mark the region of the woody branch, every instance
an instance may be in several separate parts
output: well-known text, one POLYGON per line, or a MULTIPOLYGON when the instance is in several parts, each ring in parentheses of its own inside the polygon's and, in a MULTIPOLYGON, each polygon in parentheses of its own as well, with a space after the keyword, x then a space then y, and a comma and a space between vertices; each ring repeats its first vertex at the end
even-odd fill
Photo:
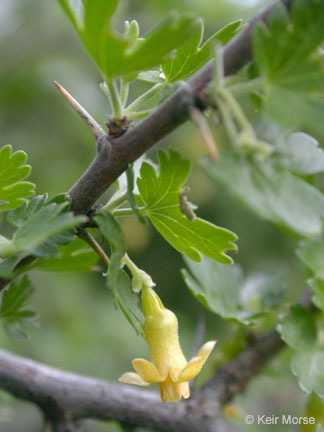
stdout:
POLYGON ((283 345, 278 334, 274 330, 259 338, 238 357, 220 369, 204 389, 193 394, 191 399, 175 404, 162 404, 158 393, 140 390, 127 386, 65 372, 7 352, 0 349, 0 388, 18 397, 34 403, 41 409, 49 423, 59 430, 66 432, 75 430, 71 426, 83 419, 89 418, 101 420, 114 420, 136 426, 167 432, 238 432, 238 429, 226 422, 221 415, 222 406, 231 401, 235 394, 244 389, 247 384, 278 351, 283 345), (58 423, 64 428, 57 428, 58 423))

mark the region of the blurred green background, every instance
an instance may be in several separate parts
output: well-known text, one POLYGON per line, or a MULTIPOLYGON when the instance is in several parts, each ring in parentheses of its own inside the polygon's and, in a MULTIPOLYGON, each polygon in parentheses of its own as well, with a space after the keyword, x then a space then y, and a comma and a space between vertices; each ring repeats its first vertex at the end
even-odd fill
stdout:
MULTIPOLYGON (((38 193, 56 194, 67 190, 86 168, 95 153, 95 143, 90 133, 51 83, 56 79, 103 125, 109 110, 107 101, 99 88, 100 76, 81 47, 71 27, 55 0, 0 0, 0 145, 11 144, 15 150, 24 149, 33 168, 30 180, 36 183, 38 193)), ((148 357, 148 350, 143 340, 136 335, 122 314, 115 310, 100 274, 47 273, 34 272, 31 279, 37 290, 32 304, 39 314, 40 327, 30 331, 28 341, 14 342, 0 329, 1 347, 53 366, 114 381, 125 371, 131 370, 131 360, 136 357, 148 357)), ((150 227, 144 227, 132 219, 122 219, 122 225, 129 247, 129 251, 136 264, 150 273, 165 304, 176 312, 179 319, 181 340, 186 357, 190 357, 195 347, 195 336, 198 323, 205 323, 206 331, 203 340, 219 339, 212 357, 199 380, 204 380, 220 364, 227 359, 220 349, 226 345, 226 355, 230 356, 244 344, 245 334, 237 326, 226 323, 202 307, 188 292, 180 276, 182 258, 150 227)), ((229 197, 224 190, 211 181, 196 163, 190 180, 190 200, 199 206, 198 215, 237 232, 239 251, 234 257, 248 271, 266 270, 287 276, 287 284, 294 290, 296 297, 303 288, 301 274, 293 252, 296 239, 285 235, 272 225, 261 221, 229 197)), ((137 19, 143 32, 151 27, 170 10, 193 11, 204 19, 208 36, 225 24, 237 18, 248 19, 259 7, 270 2, 254 0, 150 0, 122 0, 115 21, 116 28, 122 28, 123 19, 137 19)), ((288 362, 289 352, 284 352, 262 373, 237 400, 237 407, 244 414, 291 414, 302 415, 305 400, 289 370, 288 362)), ((41 414, 30 404, 20 402, 0 392, 0 432, 36 432, 42 430, 41 414)), ((175 147, 196 161, 205 152, 191 124, 186 124, 166 139, 162 145, 175 147)), ((122 427, 112 422, 101 423, 90 421, 85 424, 85 431, 120 431, 122 427)), ((221 144, 225 134, 221 130, 215 132, 217 141, 221 144)), ((285 432, 297 430, 295 426, 284 426, 285 432)), ((281 431, 278 426, 268 426, 267 430, 281 431)), ((245 429, 254 432, 253 425, 245 429)), ((134 92, 142 91, 140 86, 134 92)))

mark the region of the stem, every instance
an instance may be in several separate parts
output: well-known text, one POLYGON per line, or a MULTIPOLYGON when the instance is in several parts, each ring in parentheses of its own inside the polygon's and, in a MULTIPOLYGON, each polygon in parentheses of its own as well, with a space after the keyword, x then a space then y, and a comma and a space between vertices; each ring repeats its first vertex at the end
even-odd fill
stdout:
POLYGON ((127 200, 127 193, 124 194, 111 201, 108 201, 108 202, 103 208, 108 211, 111 212, 122 204, 127 200))
POLYGON ((142 289, 146 288, 150 288, 154 286, 155 286, 155 284, 149 274, 137 267, 134 262, 130 259, 127 253, 123 256, 121 263, 123 264, 121 266, 126 265, 130 271, 133 277, 132 280, 132 290, 137 293, 141 291, 142 289))
POLYGON ((230 140, 233 145, 235 145, 237 138, 238 133, 230 111, 227 106, 221 98, 220 97, 217 101, 218 107, 221 113, 222 118, 225 126, 225 128, 229 136, 230 140))
POLYGON ((84 240, 97 254, 102 260, 105 264, 109 265, 109 259, 101 247, 93 237, 85 230, 80 230, 79 234, 78 232, 78 237, 84 240))
POLYGON ((119 209, 115 211, 113 211, 113 216, 118 217, 128 216, 132 216, 134 215, 134 211, 130 208, 122 208, 124 209, 119 209))
POLYGON ((147 91, 140 96, 136 99, 127 107, 126 111, 127 115, 132 112, 135 111, 146 102, 148 101, 154 96, 159 93, 161 89, 165 86, 165 83, 157 83, 147 91))
POLYGON ((127 102, 129 91, 129 82, 124 80, 125 79, 121 78, 120 92, 120 96, 121 102, 123 108, 125 107, 127 102))
POLYGON ((215 58, 214 69, 213 84, 215 88, 216 92, 223 88, 224 84, 224 68, 223 55, 223 51, 222 47, 218 44, 217 43, 215 50, 215 58))
POLYGON ((239 95, 243 95, 247 93, 251 93, 252 91, 261 90, 264 86, 265 82, 264 78, 257 78, 252 80, 235 84, 230 85, 229 83, 228 87, 232 94, 239 95))
POLYGON ((120 96, 115 81, 107 80, 107 82, 104 82, 100 84, 100 88, 105 94, 108 98, 111 105, 112 110, 112 114, 115 119, 118 119, 123 117, 123 109, 120 96))
POLYGON ((240 106, 229 90, 223 88, 219 93, 219 94, 228 104, 232 110, 234 115, 236 118, 242 129, 244 130, 254 138, 254 131, 246 117, 243 112, 240 106))
POLYGON ((150 114, 153 110, 154 109, 149 109, 149 110, 134 112, 128 112, 127 110, 127 117, 133 120, 138 120, 143 118, 150 114))

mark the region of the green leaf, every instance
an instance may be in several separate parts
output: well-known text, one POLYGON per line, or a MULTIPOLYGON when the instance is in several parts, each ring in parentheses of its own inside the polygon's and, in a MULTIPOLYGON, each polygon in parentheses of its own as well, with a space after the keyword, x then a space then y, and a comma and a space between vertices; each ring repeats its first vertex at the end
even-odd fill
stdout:
POLYGON ((290 314, 283 317, 277 327, 282 339, 291 347, 299 351, 308 350, 316 343, 317 335, 317 328, 313 317, 310 312, 300 305, 291 306, 290 314))
POLYGON ((134 32, 128 32, 123 36, 112 31, 110 27, 110 20, 117 7, 118 0, 85 0, 82 12, 73 8, 67 0, 59 0, 62 7, 76 29, 82 42, 97 65, 107 79, 111 79, 117 76, 126 75, 151 69, 161 63, 175 49, 187 40, 198 25, 198 21, 190 15, 180 15, 176 13, 171 13, 155 28, 145 35, 145 39, 134 39, 134 32), (81 22, 77 18, 81 16, 81 22))
POLYGON ((39 195, 35 196, 29 201, 22 204, 14 210, 9 213, 7 217, 8 222, 12 225, 19 228, 21 226, 34 214, 38 212, 42 208, 46 205, 48 197, 46 193, 43 195, 39 195))
POLYGON ((238 265, 230 266, 225 266, 204 257, 201 263, 195 263, 184 257, 187 268, 182 270, 182 275, 187 286, 196 299, 203 304, 206 308, 228 320, 234 321, 243 324, 250 324, 255 322, 256 318, 275 309, 282 303, 283 295, 283 290, 280 282, 277 278, 262 274, 254 274, 247 278, 244 277, 242 270, 238 265))
POLYGON ((320 279, 312 279, 308 281, 308 283, 314 295, 312 298, 313 303, 321 310, 324 311, 324 280, 320 279))
POLYGON ((124 270, 120 269, 117 275, 115 282, 114 289, 109 279, 109 269, 107 276, 107 285, 112 291, 115 302, 123 312, 125 316, 136 332, 137 334, 142 335, 142 326, 144 319, 141 309, 139 305, 139 295, 132 291, 132 284, 127 274, 124 270))
POLYGON ((84 272, 91 271, 98 260, 98 256, 93 250, 89 250, 83 240, 77 238, 66 246, 59 246, 59 255, 52 257, 39 259, 32 265, 32 269, 60 272, 58 271, 65 271, 84 272))
POLYGON ((323 134, 322 113, 324 109, 324 101, 319 97, 314 97, 311 93, 305 94, 299 94, 295 91, 291 91, 282 87, 274 86, 267 91, 265 102, 265 109, 269 116, 286 126, 292 127, 294 129, 308 129, 314 132, 314 133, 323 134))
POLYGON ((296 127, 308 127, 318 131, 323 130, 317 109, 323 110, 324 103, 321 99, 324 88, 324 68, 322 56, 313 54, 324 38, 323 20, 324 16, 324 5, 322 0, 297 0, 293 3, 290 20, 286 10, 283 5, 279 4, 270 15, 267 28, 264 23, 257 23, 254 28, 253 37, 254 54, 257 66, 261 74, 266 78, 265 97, 265 106, 268 114, 282 123, 296 127))
POLYGON ((274 80, 309 57, 320 44, 324 38, 323 20, 324 16, 323 4, 322 0, 296 0, 293 4, 289 21, 289 16, 285 8, 282 4, 278 4, 271 13, 268 22, 268 28, 264 23, 259 22, 255 25, 253 33, 254 52, 256 61, 259 69, 269 80, 274 80))
POLYGON ((314 348, 303 352, 299 352, 293 357, 291 366, 293 373, 297 376, 299 380, 299 384, 302 390, 309 394, 309 393, 314 392, 321 397, 324 397, 324 350, 314 348))
POLYGON ((276 160, 281 167, 294 173, 302 175, 315 174, 324 171, 324 151, 319 147, 319 143, 314 138, 307 134, 301 132, 297 132, 289 135, 276 144, 276 157, 278 154, 278 160, 276 160))
POLYGON ((110 244, 111 252, 107 275, 107 287, 111 290, 115 303, 122 311, 130 323, 138 334, 142 333, 143 316, 138 301, 139 297, 136 293, 132 292, 132 284, 126 272, 120 268, 121 266, 121 261, 127 250, 125 238, 119 224, 113 216, 107 212, 99 212, 95 219, 98 224, 100 231, 104 237, 110 244))
POLYGON ((262 164, 250 159, 224 151, 221 156, 220 161, 216 164, 205 158, 204 166, 211 177, 226 187, 229 193, 263 219, 270 221, 280 226, 285 227, 299 235, 309 237, 319 235, 323 229, 324 206, 324 194, 303 179, 285 171, 275 164, 271 158, 262 164))
POLYGON ((163 77, 161 76, 161 72, 158 70, 155 70, 151 71, 143 72, 139 73, 137 78, 142 81, 147 82, 154 84, 158 83, 162 83, 165 81, 163 77))
POLYGON ((19 254, 6 259, 0 259, 0 277, 9 279, 13 277, 15 275, 14 274, 13 270, 15 266, 23 257, 21 254, 19 254))
POLYGON ((190 221, 180 210, 179 199, 181 188, 189 175, 191 165, 189 160, 181 157, 179 153, 171 150, 168 154, 160 149, 159 154, 160 165, 158 174, 153 166, 147 163, 143 163, 137 183, 140 194, 139 200, 145 205, 141 212, 149 217, 154 226, 167 241, 177 250, 185 254, 194 261, 201 262, 201 253, 223 264, 232 264, 232 259, 226 254, 226 250, 236 250, 236 246, 233 242, 237 239, 236 235, 230 231, 219 227, 199 218, 190 221))
POLYGON ((10 243, 2 245, 0 252, 5 258, 23 251, 31 253, 37 256, 41 256, 53 254, 59 251, 55 243, 64 243, 72 240, 70 229, 87 220, 86 216, 75 216, 70 212, 65 212, 69 204, 69 200, 59 204, 51 202, 42 207, 38 206, 40 201, 36 200, 38 204, 34 206, 25 205, 21 212, 17 210, 16 216, 12 218, 12 222, 20 226, 15 233, 10 243))
POLYGON ((33 194, 35 185, 29 182, 21 181, 28 176, 31 170, 30 166, 25 164, 27 157, 25 152, 19 151, 12 153, 12 148, 9 144, 0 149, 0 201, 1 199, 0 211, 5 211, 13 209, 23 202, 25 198, 33 194))
POLYGON ((162 64, 162 68, 167 82, 172 82, 187 78, 201 68, 206 62, 212 58, 213 54, 213 47, 216 42, 220 43, 224 45, 240 30, 241 20, 238 20, 229 24, 210 37, 202 46, 200 46, 203 38, 204 30, 203 20, 200 20, 198 25, 187 42, 179 47, 173 59, 162 64))
POLYGON ((271 122, 268 119, 260 117, 254 125, 256 134, 262 140, 273 145, 272 161, 279 167, 299 175, 303 175, 315 174, 324 171, 324 151, 320 147, 318 141, 308 134, 301 132, 296 132, 292 133, 281 128, 278 124, 271 122))
POLYGON ((323 264, 324 260, 324 246, 323 242, 314 240, 302 242, 296 252, 298 257, 312 272, 316 278, 324 279, 324 268, 323 264))
POLYGON ((315 392, 320 397, 324 397, 324 350, 317 347, 317 327, 312 313, 304 308, 300 305, 296 305, 291 308, 291 314, 283 317, 277 328, 280 333, 283 340, 296 351, 291 362, 291 369, 294 375, 298 377, 299 385, 304 392, 309 393, 315 392))
POLYGON ((10 335, 16 339, 23 339, 27 337, 23 329, 25 327, 31 326, 36 315, 33 311, 26 309, 26 303, 28 302, 34 291, 33 287, 30 284, 28 278, 24 275, 20 280, 14 281, 10 284, 9 288, 3 292, 0 309, 0 318, 5 328, 10 335))

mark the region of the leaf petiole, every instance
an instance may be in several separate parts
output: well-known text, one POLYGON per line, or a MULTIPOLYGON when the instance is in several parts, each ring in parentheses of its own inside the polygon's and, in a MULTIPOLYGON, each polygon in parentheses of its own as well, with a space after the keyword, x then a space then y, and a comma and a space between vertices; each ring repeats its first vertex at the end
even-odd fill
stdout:
MULTIPOLYGON (((135 214, 133 210, 134 209, 128 208, 124 208, 113 211, 114 218, 115 217, 132 216, 135 214)), ((141 211, 141 209, 139 209, 137 210, 141 211)))
POLYGON ((137 111, 141 106, 159 93, 163 88, 166 84, 167 83, 157 83, 147 91, 141 95, 136 99, 127 107, 126 112, 125 112, 128 117, 130 113, 133 113, 137 111))
MULTIPOLYGON (((237 95, 235 96, 247 94, 255 91, 264 89, 265 79, 261 77, 244 82, 241 82, 233 84, 228 84, 228 88, 230 89, 231 93, 237 95)), ((225 86, 226 84, 226 79, 225 81, 225 86)))
POLYGON ((125 193, 115 199, 108 201, 108 203, 103 207, 105 211, 111 212, 117 208, 124 203, 127 199, 127 193, 125 193))
POLYGON ((100 84, 100 88, 104 93, 107 97, 111 105, 112 111, 112 115, 114 119, 119 119, 123 117, 124 115, 122 103, 121 98, 116 85, 116 82, 112 80, 107 80, 107 82, 103 82, 100 84))

